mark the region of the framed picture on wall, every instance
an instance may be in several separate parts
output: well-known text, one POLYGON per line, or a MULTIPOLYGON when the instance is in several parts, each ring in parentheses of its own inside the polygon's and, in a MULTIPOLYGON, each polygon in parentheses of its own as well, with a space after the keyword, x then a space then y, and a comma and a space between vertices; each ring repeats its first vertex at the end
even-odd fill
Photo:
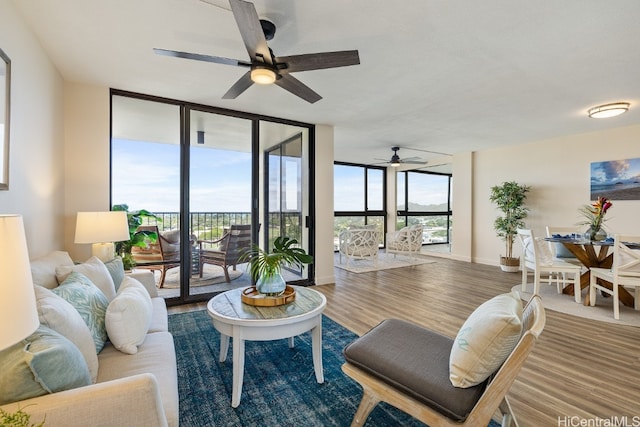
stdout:
POLYGON ((612 200, 640 200, 640 158, 635 158, 631 159, 596 162, 591 162, 590 200, 597 200, 599 196, 607 197, 612 200))
POLYGON ((0 190, 8 190, 9 170, 9 134, 10 112, 10 89, 11 61, 1 48, 0 51, 0 190))

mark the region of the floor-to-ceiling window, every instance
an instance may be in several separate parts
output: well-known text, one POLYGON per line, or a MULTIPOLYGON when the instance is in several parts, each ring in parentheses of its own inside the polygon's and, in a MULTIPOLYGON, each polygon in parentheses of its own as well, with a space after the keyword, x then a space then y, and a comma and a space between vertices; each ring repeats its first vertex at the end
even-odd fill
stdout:
POLYGON ((397 216, 396 229, 409 225, 419 224, 424 226, 423 244, 446 244, 450 242, 452 228, 451 217, 452 213, 451 206, 451 175, 419 171, 403 171, 397 173, 397 216))
MULTIPOLYGON (((347 228, 365 225, 374 225, 384 233, 385 229, 386 209, 386 176, 384 167, 370 166, 335 162, 334 170, 334 249, 338 248, 338 236, 341 231, 347 228)), ((380 241, 381 247, 384 242, 380 241)))
MULTIPOLYGON (((205 106, 112 90, 111 139, 111 204, 126 204, 130 212, 142 209, 152 212, 156 218, 145 218, 145 224, 156 227, 161 235, 171 240, 175 258, 138 263, 137 268, 147 268, 154 271, 160 294, 173 303, 203 300, 218 292, 252 283, 245 263, 228 268, 229 280, 215 264, 203 262, 203 252, 223 249, 218 242, 235 225, 250 226, 253 243, 269 249, 274 236, 285 234, 296 238, 304 249, 313 255, 313 166, 313 125, 262 117, 205 106), (279 158, 278 209, 267 208, 269 187, 273 182, 263 174, 276 168, 264 158, 279 158)), ((314 266, 305 266, 303 270, 287 272, 286 280, 303 284, 312 282, 314 266)), ((150 238, 149 247, 154 243, 150 238)))

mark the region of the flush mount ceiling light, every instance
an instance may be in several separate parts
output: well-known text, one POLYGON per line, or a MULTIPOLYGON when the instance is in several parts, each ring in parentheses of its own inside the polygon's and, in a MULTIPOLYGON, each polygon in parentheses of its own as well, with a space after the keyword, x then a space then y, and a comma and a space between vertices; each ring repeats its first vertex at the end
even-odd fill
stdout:
POLYGON ((260 67, 256 67, 251 70, 251 79, 254 83, 261 84, 265 85, 274 83, 276 79, 276 75, 274 71, 268 68, 260 67))
POLYGON ((589 117, 594 118, 607 118, 617 116, 626 112, 629 108, 630 103, 622 102, 617 103, 612 103, 594 107, 588 110, 589 117))

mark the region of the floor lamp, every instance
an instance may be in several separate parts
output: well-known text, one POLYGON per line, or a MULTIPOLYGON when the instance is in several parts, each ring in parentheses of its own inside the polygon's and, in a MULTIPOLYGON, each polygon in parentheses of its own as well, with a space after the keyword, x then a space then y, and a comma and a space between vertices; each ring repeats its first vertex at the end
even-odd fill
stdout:
POLYGON ((115 250, 114 242, 126 241, 130 239, 127 215, 125 211, 110 211, 106 212, 78 212, 77 215, 75 238, 74 242, 78 244, 92 244, 92 256, 96 256, 104 262, 112 260, 115 256, 115 250))
POLYGON ((18 215, 0 215, 0 351, 19 342, 30 335, 38 328, 39 324, 34 288, 31 272, 22 216, 18 215))

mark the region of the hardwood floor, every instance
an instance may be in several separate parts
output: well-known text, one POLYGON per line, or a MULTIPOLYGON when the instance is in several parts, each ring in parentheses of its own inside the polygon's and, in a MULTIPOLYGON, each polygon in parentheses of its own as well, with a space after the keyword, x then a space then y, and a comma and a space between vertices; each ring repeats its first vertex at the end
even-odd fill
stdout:
MULTIPOLYGON (((546 310, 547 323, 541 337, 508 394, 520 426, 626 425, 620 424, 596 424, 597 418, 607 420, 620 420, 626 416, 628 425, 640 425, 640 328, 595 321, 546 310)), ((325 315, 358 334, 362 334, 386 318, 406 319, 453 337, 470 313, 481 303, 498 294, 508 291, 521 280, 519 274, 505 273, 496 267, 457 261, 444 258, 433 258, 436 263, 404 268, 357 274, 335 268, 336 283, 314 287, 328 298, 325 315)), ((202 309, 207 306, 200 304, 197 308, 202 309)))

